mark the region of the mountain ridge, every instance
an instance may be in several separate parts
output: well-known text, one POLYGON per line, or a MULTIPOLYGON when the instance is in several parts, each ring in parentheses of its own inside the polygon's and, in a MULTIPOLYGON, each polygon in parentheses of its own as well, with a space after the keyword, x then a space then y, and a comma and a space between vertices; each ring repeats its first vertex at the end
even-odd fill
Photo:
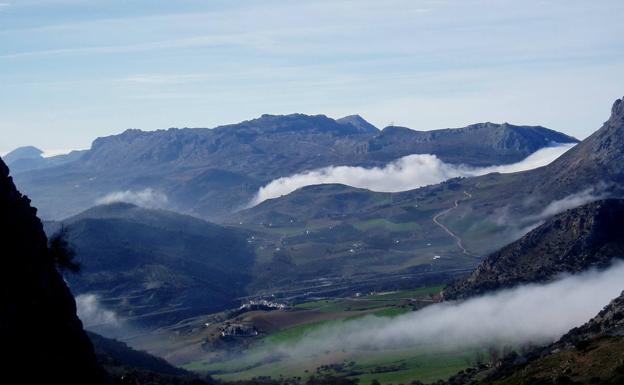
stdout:
POLYGON ((519 161, 537 149, 547 145, 553 139, 576 142, 573 138, 539 127, 511 126, 488 124, 477 130, 452 129, 433 131, 425 134, 410 130, 407 136, 411 140, 381 132, 360 117, 347 117, 335 120, 323 115, 290 114, 285 116, 268 115, 236 124, 220 126, 213 129, 191 128, 150 131, 128 130, 121 134, 96 139, 91 148, 74 161, 53 167, 22 172, 16 174, 20 183, 38 205, 47 219, 58 219, 82 212, 104 195, 121 191, 140 191, 148 188, 160 191, 169 198, 170 209, 212 220, 221 220, 250 201, 259 188, 277 178, 324 167, 342 165, 376 167, 410 154, 434 153, 444 162, 472 165, 489 165, 519 161))

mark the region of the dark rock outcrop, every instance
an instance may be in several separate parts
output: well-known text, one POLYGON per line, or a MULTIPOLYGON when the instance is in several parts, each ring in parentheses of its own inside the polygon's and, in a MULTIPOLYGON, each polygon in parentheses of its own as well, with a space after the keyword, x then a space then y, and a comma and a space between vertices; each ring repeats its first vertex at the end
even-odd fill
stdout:
POLYGON ((444 298, 448 300, 465 298, 498 289, 525 283, 549 281, 562 273, 576 273, 592 267, 607 267, 613 258, 624 257, 624 200, 608 199, 590 203, 555 216, 517 241, 489 255, 467 279, 452 284, 444 290, 444 298))
POLYGON ((15 379, 13 383, 36 384, 52 383, 63 384, 103 384, 105 377, 96 361, 92 346, 76 314, 75 301, 48 253, 47 240, 35 209, 30 206, 30 200, 18 192, 10 177, 8 167, 0 159, 0 244, 2 248, 2 266, 0 282, 0 364, 3 380, 8 378, 15 379))

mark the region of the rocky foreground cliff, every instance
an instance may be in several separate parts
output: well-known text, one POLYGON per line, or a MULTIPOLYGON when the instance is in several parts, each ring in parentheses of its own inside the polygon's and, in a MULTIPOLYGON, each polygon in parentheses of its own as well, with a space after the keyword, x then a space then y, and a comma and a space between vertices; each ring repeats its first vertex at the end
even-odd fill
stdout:
POLYGON ((5 164, 0 159, 0 242, 2 253, 2 268, 0 274, 0 362, 2 383, 12 383, 6 379, 15 379, 14 383, 43 384, 51 383, 64 384, 105 384, 105 376, 97 364, 91 343, 84 331, 81 322, 77 316, 75 302, 68 288, 56 268, 47 246, 47 239, 35 209, 30 206, 30 200, 18 192, 5 164))

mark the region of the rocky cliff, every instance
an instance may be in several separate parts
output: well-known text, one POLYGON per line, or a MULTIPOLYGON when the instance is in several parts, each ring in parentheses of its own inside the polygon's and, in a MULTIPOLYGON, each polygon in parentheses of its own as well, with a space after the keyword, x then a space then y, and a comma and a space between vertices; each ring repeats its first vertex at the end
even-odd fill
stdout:
POLYGON ((0 271, 0 360, 2 383, 42 384, 46 383, 67 384, 106 384, 104 375, 96 362, 92 346, 76 314, 75 302, 48 252, 47 241, 42 225, 36 214, 36 209, 30 206, 30 200, 17 191, 6 165, 0 159, 0 241, 3 265, 0 271))
POLYGON ((517 241, 489 255, 467 279, 452 284, 444 290, 444 299, 459 299, 481 294, 485 292, 525 283, 549 281, 562 273, 576 273, 591 267, 606 267, 613 258, 624 257, 624 234, 621 229, 624 225, 624 200, 614 199, 607 199, 590 203, 555 216, 517 241))

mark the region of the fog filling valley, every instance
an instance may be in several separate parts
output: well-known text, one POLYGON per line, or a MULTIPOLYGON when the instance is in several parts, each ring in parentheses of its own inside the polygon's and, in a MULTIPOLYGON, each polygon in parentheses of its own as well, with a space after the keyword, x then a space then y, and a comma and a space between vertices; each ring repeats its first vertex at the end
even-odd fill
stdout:
POLYGON ((624 262, 618 260, 609 269, 601 271, 591 270, 578 275, 566 276, 547 284, 530 284, 485 295, 457 303, 441 303, 429 306, 421 310, 392 318, 372 316, 346 321, 337 321, 308 333, 294 342, 265 345, 248 353, 245 359, 263 361, 273 357, 279 357, 300 360, 329 353, 411 348, 432 352, 450 350, 511 346, 517 347, 532 344, 545 344, 554 341, 574 327, 580 326, 592 318, 624 289, 624 262))
POLYGON ((278 198, 305 186, 336 183, 379 192, 397 192, 410 190, 428 185, 436 184, 455 177, 466 177, 482 175, 495 172, 502 173, 510 173, 528 170, 544 166, 550 163, 574 146, 574 144, 558 144, 540 149, 519 162, 511 164, 486 167, 471 167, 463 165, 456 165, 443 162, 437 156, 428 154, 412 155, 403 157, 382 167, 369 168, 348 166, 332 166, 305 172, 286 177, 279 178, 260 188, 250 203, 249 208, 259 204, 268 199, 278 198))

